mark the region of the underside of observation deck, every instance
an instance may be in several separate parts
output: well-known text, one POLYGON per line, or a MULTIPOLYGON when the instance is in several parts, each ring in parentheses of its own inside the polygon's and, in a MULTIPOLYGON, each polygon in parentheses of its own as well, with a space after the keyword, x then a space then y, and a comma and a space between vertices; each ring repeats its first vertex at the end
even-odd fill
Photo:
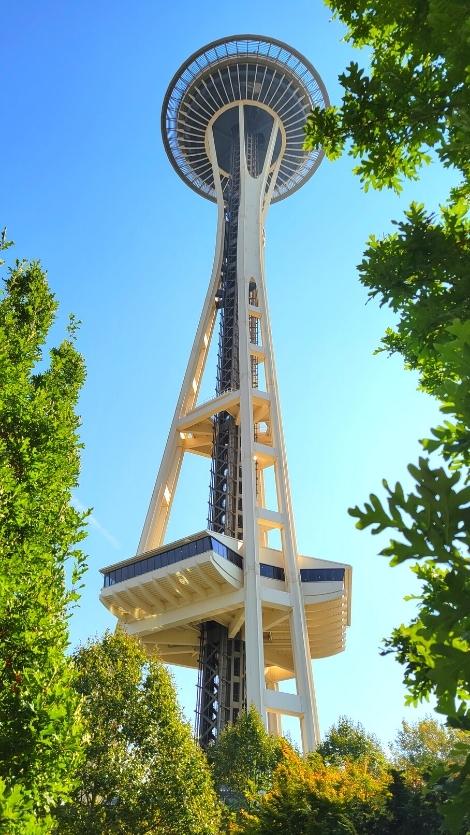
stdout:
MULTIPOLYGON (((100 600, 118 618, 126 631, 141 638, 149 654, 155 653, 166 662, 200 669, 201 639, 201 624, 217 624, 224 629, 217 635, 207 634, 210 643, 245 637, 243 622, 244 551, 242 543, 210 531, 204 531, 134 558, 102 569, 104 584, 100 600)), ((341 652, 344 648, 346 628, 350 621, 351 591, 351 568, 345 564, 301 556, 298 560, 304 605, 306 610, 311 658, 320 658, 341 652)), ((295 672, 289 628, 289 617, 292 604, 287 588, 281 551, 264 547, 261 551, 260 569, 263 611, 263 639, 265 652, 266 672, 271 681, 281 681, 292 677, 295 672)))
MULTIPOLYGON (((283 199, 302 185, 316 170, 324 154, 319 148, 307 153, 303 148, 304 136, 303 126, 313 105, 327 106, 329 102, 327 91, 315 68, 299 53, 283 42, 254 35, 239 35, 215 41, 192 55, 180 68, 170 83, 162 111, 162 131, 168 155, 177 172, 189 186, 208 199, 216 200, 212 167, 208 156, 207 129, 219 115, 241 101, 277 115, 281 121, 284 146, 283 157, 273 193, 272 202, 283 199)), ((219 159, 224 193, 229 186, 230 173, 224 163, 228 153, 219 159)))

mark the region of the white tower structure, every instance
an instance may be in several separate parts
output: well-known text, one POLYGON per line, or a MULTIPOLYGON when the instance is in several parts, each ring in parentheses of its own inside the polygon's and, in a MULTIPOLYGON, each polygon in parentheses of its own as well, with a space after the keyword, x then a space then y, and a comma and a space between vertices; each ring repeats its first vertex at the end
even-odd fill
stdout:
POLYGON ((304 751, 313 750, 319 735, 311 660, 342 651, 350 615, 351 568, 346 564, 298 555, 264 276, 264 226, 269 206, 299 188, 315 171, 323 157, 320 149, 308 154, 303 149, 303 126, 313 104, 328 104, 327 92, 317 72, 305 58, 282 42, 246 34, 213 42, 190 57, 173 77, 163 104, 162 121, 163 140, 172 165, 190 187, 218 205, 217 237, 212 275, 136 555, 128 560, 105 568, 101 601, 118 618, 121 628, 142 640, 149 654, 156 653, 166 662, 199 669, 195 732, 203 746, 211 745, 224 725, 235 720, 240 710, 253 703, 272 733, 280 733, 280 717, 285 714, 299 717, 304 751), (163 540, 185 452, 211 458, 211 480, 207 529, 169 544, 163 540), (217 321, 219 338, 216 390, 213 399, 200 403, 197 396, 217 321), (276 507, 268 507, 265 488, 268 471, 274 474, 276 507), (295 679, 296 694, 279 689, 286 679, 295 679))

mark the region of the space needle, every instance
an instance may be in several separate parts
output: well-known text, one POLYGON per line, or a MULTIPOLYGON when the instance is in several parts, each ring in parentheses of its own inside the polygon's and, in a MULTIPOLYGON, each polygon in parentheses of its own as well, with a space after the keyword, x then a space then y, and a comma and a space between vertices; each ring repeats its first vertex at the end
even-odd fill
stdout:
POLYGON ((171 80, 162 108, 162 135, 168 158, 182 180, 201 196, 217 204, 217 230, 213 270, 136 555, 105 568, 101 601, 118 619, 120 628, 140 639, 149 655, 156 654, 168 663, 198 669, 195 732, 205 749, 249 706, 254 704, 270 733, 281 734, 283 715, 299 718, 303 750, 312 751, 320 740, 311 660, 342 652, 350 619, 351 569, 347 564, 301 555, 297 547, 265 282, 264 230, 268 208, 303 186, 322 162, 322 150, 303 151, 304 125, 313 105, 328 106, 328 94, 316 70, 300 53, 278 40, 252 35, 237 35, 214 41, 191 55, 171 80), (182 461, 186 452, 211 459, 207 527, 196 533, 182 532, 180 540, 165 543, 165 531, 178 484, 182 461), (201 403, 198 395, 213 335, 218 334, 218 356, 214 397, 201 403), (286 692, 283 682, 294 679, 295 687, 286 692), (270 497, 267 484, 275 485, 270 497))

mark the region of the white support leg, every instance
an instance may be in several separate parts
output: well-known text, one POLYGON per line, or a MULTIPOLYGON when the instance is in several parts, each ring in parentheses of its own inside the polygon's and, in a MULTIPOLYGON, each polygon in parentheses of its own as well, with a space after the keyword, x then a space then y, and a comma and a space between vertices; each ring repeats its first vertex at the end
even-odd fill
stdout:
POLYGON ((319 742, 319 732, 316 703, 308 638, 297 557, 297 550, 294 521, 287 468, 287 463, 280 411, 280 405, 275 367, 268 307, 264 281, 264 264, 263 277, 258 290, 260 306, 263 312, 261 320, 265 353, 265 370, 267 389, 271 396, 271 425, 274 447, 277 451, 275 470, 279 510, 286 520, 281 532, 286 578, 292 601, 292 612, 290 618, 290 625, 297 691, 302 705, 301 727, 304 751, 312 751, 319 742))
POLYGON ((265 687, 261 595, 259 567, 259 540, 255 513, 256 499, 255 469, 254 465, 253 394, 251 375, 251 357, 249 347, 248 306, 248 289, 250 280, 258 280, 260 273, 260 205, 264 187, 262 175, 257 181, 249 175, 246 162, 244 128, 244 107, 239 105, 240 161, 240 198, 238 228, 237 271, 238 295, 240 394, 241 459, 242 477, 244 557, 246 682, 247 704, 255 706, 266 723, 264 693, 265 687))
POLYGON ((218 201, 218 218, 216 244, 212 274, 187 367, 161 463, 150 502, 138 547, 137 554, 159 547, 163 542, 171 508, 179 477, 183 456, 178 429, 178 420, 192 410, 196 403, 213 333, 216 318, 215 297, 219 284, 223 253, 224 217, 224 202, 212 131, 210 131, 209 140, 211 158, 218 201))

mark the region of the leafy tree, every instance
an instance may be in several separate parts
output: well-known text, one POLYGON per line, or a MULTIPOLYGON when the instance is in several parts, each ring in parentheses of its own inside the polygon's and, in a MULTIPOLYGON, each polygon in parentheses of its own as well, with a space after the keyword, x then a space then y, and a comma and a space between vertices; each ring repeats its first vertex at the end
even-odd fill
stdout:
POLYGON ((182 721, 172 680, 166 668, 157 660, 148 660, 141 646, 120 631, 80 648, 74 655, 78 693, 83 697, 83 715, 86 729, 84 762, 79 772, 79 782, 71 801, 57 810, 58 831, 64 835, 101 835, 106 832, 121 835, 182 835, 214 835, 219 832, 220 811, 206 758, 192 738, 189 727, 182 721))
POLYGON ((390 745, 393 765, 388 806, 391 822, 383 834, 413 835, 417 832, 432 834, 445 831, 444 822, 439 810, 443 800, 442 789, 429 783, 432 776, 438 772, 441 766, 455 760, 454 750, 460 739, 462 732, 447 728, 437 721, 431 715, 414 723, 403 722, 394 742, 390 745))
POLYGON ((318 754, 303 758, 283 742, 282 759, 274 771, 272 788, 268 792, 259 795, 249 811, 242 813, 241 831, 247 835, 292 835, 335 835, 343 833, 381 832, 374 829, 375 822, 382 821, 387 800, 389 776, 385 773, 378 777, 370 773, 362 762, 345 761, 342 767, 327 766, 318 754))
POLYGON ((243 796, 247 791, 251 794, 268 789, 271 784, 273 771, 281 757, 281 741, 267 733, 255 708, 251 706, 249 710, 240 714, 236 722, 225 728, 214 745, 208 751, 208 757, 213 769, 215 783, 225 795, 228 789, 236 806, 240 804, 243 796))
POLYGON ((390 745, 395 767, 403 771, 407 771, 413 774, 429 775, 441 764, 455 760, 455 748, 462 739, 462 733, 446 727, 437 721, 431 715, 414 723, 402 721, 402 727, 398 732, 394 743, 390 745))
MULTIPOLYGON (((432 148, 443 164, 459 171, 462 179, 437 218, 423 206, 413 203, 392 234, 380 241, 371 236, 359 270, 362 283, 368 288, 369 296, 390 307, 399 320, 395 328, 387 329, 381 349, 402 355, 408 368, 418 371, 421 387, 439 400, 446 419, 422 443, 425 454, 408 468, 414 483, 408 494, 398 482, 394 487, 384 481, 386 500, 372 494, 364 507, 350 509, 360 529, 372 526, 372 533, 390 532, 393 537, 381 553, 394 565, 407 560, 419 560, 412 568, 422 583, 422 593, 417 597, 418 615, 407 625, 398 626, 386 643, 386 651, 394 652, 404 668, 410 703, 436 696, 437 709, 453 727, 470 732, 470 578, 468 552, 470 541, 470 258, 470 224, 468 218, 470 140, 469 93, 470 64, 468 45, 470 9, 458 0, 418 0, 326 0, 347 28, 346 38, 356 46, 369 48, 371 57, 369 74, 354 61, 339 78, 344 91, 341 106, 311 112, 306 129, 306 148, 321 144, 332 160, 345 150, 359 161, 355 169, 366 189, 392 187, 399 192, 403 178, 416 179, 421 165, 430 161, 432 148)), ((446 786, 454 797, 446 812, 449 827, 458 832, 470 807, 470 755, 468 747, 465 765, 455 765, 446 786)))
POLYGON ((335 725, 330 728, 323 741, 317 748, 317 752, 327 764, 340 767, 352 762, 361 761, 371 773, 379 774, 387 769, 388 765, 385 755, 376 737, 367 733, 361 723, 355 723, 346 716, 342 716, 335 725))
MULTIPOLYGON (((77 484, 79 469, 78 418, 74 410, 85 373, 83 361, 73 346, 74 322, 69 329, 69 338, 50 351, 48 365, 42 352, 58 306, 38 262, 18 261, 7 277, 0 303, 0 535, 2 557, 0 571, 0 830, 9 833, 43 833, 51 831, 50 811, 70 794, 80 753, 79 700, 72 687, 72 666, 65 653, 68 645, 68 610, 77 595, 76 586, 83 568, 83 554, 74 547, 83 537, 83 516, 70 505, 71 491, 77 484), (75 589, 67 590, 65 571, 70 562, 75 589)), ((9 246, 3 232, 1 248, 9 246)))
POLYGON ((327 4, 347 28, 345 39, 357 47, 368 47, 371 51, 370 74, 353 61, 338 78, 344 90, 341 107, 314 110, 307 123, 307 142, 310 149, 321 143, 328 157, 334 160, 348 145, 348 154, 360 161, 354 170, 366 187, 400 189, 402 178, 417 179, 420 165, 430 161, 429 148, 435 148, 444 165, 451 165, 468 174, 470 133, 468 117, 470 98, 468 86, 469 60, 468 42, 469 16, 468 5, 458 0, 417 0, 326 0, 327 4))
POLYGON ((392 769, 389 787, 389 796, 386 809, 387 813, 381 823, 380 835, 436 835, 447 831, 439 808, 442 802, 442 794, 433 790, 428 792, 426 783, 421 776, 406 770, 392 769))

